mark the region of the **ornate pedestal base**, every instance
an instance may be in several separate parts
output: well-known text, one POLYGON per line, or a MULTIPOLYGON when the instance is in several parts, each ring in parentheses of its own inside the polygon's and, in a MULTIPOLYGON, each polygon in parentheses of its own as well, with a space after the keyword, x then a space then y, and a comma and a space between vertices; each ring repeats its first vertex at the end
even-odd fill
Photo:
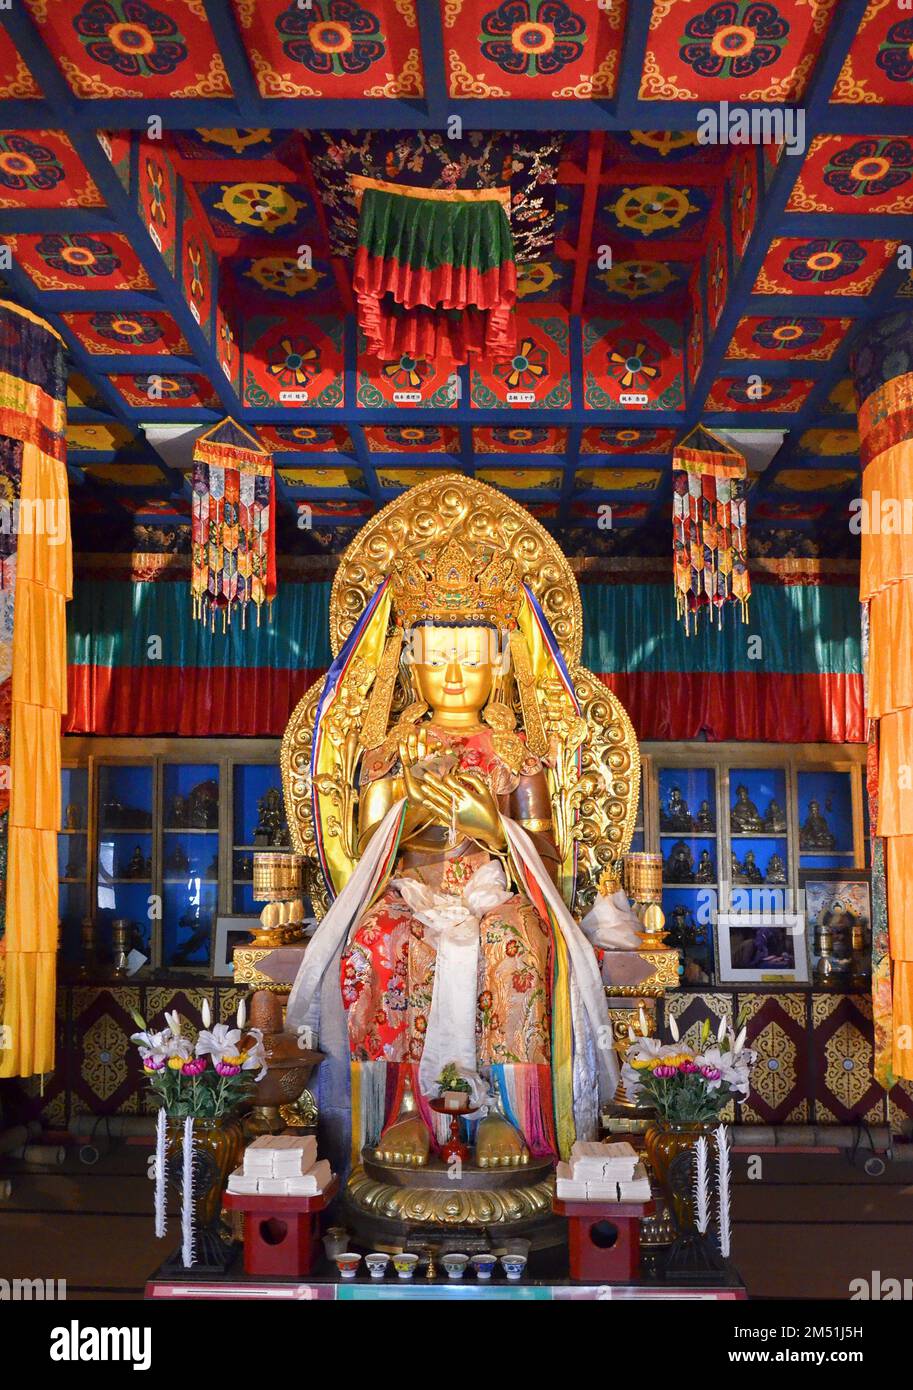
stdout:
POLYGON ((356 1233, 358 1241, 372 1248, 399 1249, 431 1245, 471 1253, 498 1247, 500 1240, 523 1236, 537 1249, 560 1243, 563 1237, 562 1224, 553 1217, 554 1165, 550 1159, 532 1159, 525 1165, 502 1170, 463 1164, 459 1179, 441 1160, 431 1160, 426 1166, 409 1168, 378 1162, 369 1148, 362 1152, 362 1163, 352 1170, 345 1192, 346 1222, 356 1233))

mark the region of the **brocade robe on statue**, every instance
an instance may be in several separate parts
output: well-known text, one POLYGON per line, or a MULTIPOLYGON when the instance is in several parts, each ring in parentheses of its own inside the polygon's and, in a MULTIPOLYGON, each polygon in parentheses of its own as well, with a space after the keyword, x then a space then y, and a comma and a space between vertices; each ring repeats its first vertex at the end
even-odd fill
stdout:
MULTIPOLYGON (((422 1053, 434 982, 436 955, 431 932, 415 915, 393 882, 360 920, 344 952, 340 968, 352 1060, 418 1063, 422 1053)), ((527 898, 517 892, 481 917, 476 1009, 477 1065, 526 1063, 547 1066, 550 1060, 552 949, 551 930, 527 898)), ((523 748, 518 736, 510 735, 506 745, 510 763, 498 752, 499 736, 487 729, 467 736, 442 735, 441 741, 456 770, 483 776, 502 808, 509 814, 526 791, 542 786, 542 763, 523 748)), ((474 842, 465 840, 438 853, 402 854, 391 877, 416 879, 438 892, 460 896, 464 886, 493 856, 474 842)), ((381 752, 366 755, 363 783, 399 772, 398 763, 381 752)))

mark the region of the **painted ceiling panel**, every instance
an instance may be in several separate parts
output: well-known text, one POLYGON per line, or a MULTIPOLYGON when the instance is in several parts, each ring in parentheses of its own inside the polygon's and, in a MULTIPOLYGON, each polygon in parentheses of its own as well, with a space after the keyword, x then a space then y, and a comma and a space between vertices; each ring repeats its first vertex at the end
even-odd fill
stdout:
POLYGON ((196 429, 229 412, 245 422, 277 456, 280 513, 303 553, 332 554, 351 539, 351 527, 403 486, 448 468, 466 469, 527 500, 574 554, 667 555, 673 445, 704 417, 714 430, 762 425, 784 431, 783 447, 752 483, 750 545, 757 556, 853 554, 846 507, 860 486, 850 356, 874 319, 913 296, 913 267, 905 263, 913 213, 913 21, 896 3, 822 0, 503 0, 224 0, 26 0, 0 13, 0 253, 8 254, 4 291, 51 319, 71 345, 69 444, 78 542, 186 548, 187 470, 159 459, 141 426, 196 429), (361 349, 351 277, 358 219, 352 174, 434 189, 508 188, 518 270, 517 348, 509 360, 377 362, 361 349), (707 143, 698 111, 721 101, 779 111, 801 101, 806 148, 707 143), (298 532, 295 507, 313 502, 312 529, 298 532))

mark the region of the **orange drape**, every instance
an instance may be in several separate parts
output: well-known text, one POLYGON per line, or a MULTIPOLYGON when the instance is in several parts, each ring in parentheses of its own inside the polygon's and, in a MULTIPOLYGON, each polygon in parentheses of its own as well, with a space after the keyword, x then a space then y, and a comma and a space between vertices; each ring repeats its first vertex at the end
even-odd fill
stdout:
MULTIPOLYGON (((23 444, 12 657, 10 793, 6 927, 4 942, 4 1050, 0 1051, 0 1077, 48 1072, 53 1069, 55 971, 58 928, 58 873, 57 834, 60 824, 61 719, 66 707, 66 642, 65 603, 72 593, 72 559, 65 461, 43 451, 35 431, 23 444)), ((3 375, 2 404, 34 415, 34 386, 3 375)), ((50 417, 43 422, 63 431, 65 405, 45 398, 43 404, 50 417)), ((16 306, 1 304, 0 309, 22 314, 16 306)))
POLYGON ((861 405, 859 419, 861 448, 868 461, 863 473, 860 598, 869 605, 869 635, 867 677, 867 714, 878 721, 878 811, 876 833, 885 839, 887 906, 892 991, 891 1046, 893 1075, 913 1080, 913 529, 910 524, 913 515, 913 438, 909 432, 908 403, 913 397, 913 375, 898 377, 872 391, 861 405))

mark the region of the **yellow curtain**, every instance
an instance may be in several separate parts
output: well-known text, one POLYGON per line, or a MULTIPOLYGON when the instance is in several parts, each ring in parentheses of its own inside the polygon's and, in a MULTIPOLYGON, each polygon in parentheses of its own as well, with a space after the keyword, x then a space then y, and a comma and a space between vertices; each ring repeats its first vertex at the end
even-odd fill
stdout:
POLYGON ((4 988, 2 1019, 4 1050, 0 1051, 0 1077, 49 1072, 54 1066, 55 971, 58 930, 58 873, 57 834, 60 824, 61 717, 66 708, 66 600, 72 596, 72 557, 64 451, 63 344, 50 326, 14 305, 0 301, 0 323, 19 336, 13 349, 6 348, 0 367, 0 434, 22 442, 12 650, 8 855, 5 934, 0 959, 4 988), (39 359, 43 354, 48 364, 45 380, 39 359))
POLYGON ((905 499, 913 499, 913 372, 901 373, 885 381, 886 373, 911 360, 913 349, 913 319, 905 312, 884 321, 857 359, 860 447, 864 467, 862 485, 860 597, 868 606, 867 714, 878 721, 877 817, 874 832, 884 839, 888 934, 887 953, 880 956, 877 941, 873 958, 876 1052, 876 1075, 889 1084, 888 1061, 893 1076, 913 1080, 913 772, 913 536, 903 514, 905 499))

